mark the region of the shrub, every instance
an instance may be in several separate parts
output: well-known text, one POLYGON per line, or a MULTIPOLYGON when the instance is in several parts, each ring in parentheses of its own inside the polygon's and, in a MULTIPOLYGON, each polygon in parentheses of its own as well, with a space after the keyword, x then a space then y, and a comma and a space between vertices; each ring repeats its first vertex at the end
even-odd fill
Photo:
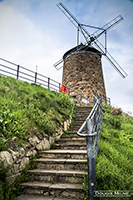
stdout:
POLYGON ((117 115, 118 117, 118 115, 122 116, 122 110, 119 108, 113 108, 111 111, 112 116, 113 115, 117 115))

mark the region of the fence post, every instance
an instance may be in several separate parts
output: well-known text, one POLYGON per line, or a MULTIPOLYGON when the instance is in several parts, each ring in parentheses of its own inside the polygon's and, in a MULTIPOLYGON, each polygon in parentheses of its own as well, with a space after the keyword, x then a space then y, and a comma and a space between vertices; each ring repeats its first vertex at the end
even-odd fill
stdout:
POLYGON ((68 88, 68 94, 70 97, 70 88, 68 88))
POLYGON ((100 111, 101 121, 101 125, 102 127, 103 117, 102 104, 102 95, 100 98, 100 111))
MULTIPOLYGON (((94 200, 94 192, 96 189, 96 178, 95 163, 94 145, 94 136, 89 136, 91 137, 86 137, 87 147, 87 152, 88 168, 88 185, 89 189, 88 187, 89 193, 89 200, 94 200)), ((92 133, 93 125, 93 121, 90 119, 88 119, 86 123, 86 132, 87 134, 91 134, 92 133)))
POLYGON ((18 64, 17 69, 17 80, 19 77, 19 68, 20 66, 18 64))
POLYGON ((82 101, 82 94, 80 94, 80 101, 82 101))
POLYGON ((59 82, 59 93, 60 91, 61 84, 59 82))
POLYGON ((96 153, 97 156, 99 152, 99 141, 101 134, 101 130, 100 117, 100 99, 98 103, 97 113, 95 114, 96 116, 95 115, 96 119, 96 130, 94 130, 98 133, 97 134, 95 138, 96 153))
POLYGON ((50 78, 48 78, 48 89, 50 89, 50 78))
POLYGON ((76 99, 78 99, 78 92, 76 92, 76 99))
POLYGON ((37 72, 35 72, 35 84, 37 81, 37 72))
POLYGON ((108 98, 109 106, 111 106, 110 98, 108 98))
POLYGON ((96 94, 94 90, 93 91, 93 95, 94 93, 93 98, 93 103, 95 106, 96 101, 96 97, 95 99, 96 94), (94 95, 95 95, 95 96, 94 97, 94 95))
POLYGON ((91 99, 87 98, 87 102, 89 105, 90 107, 90 100, 91 99))

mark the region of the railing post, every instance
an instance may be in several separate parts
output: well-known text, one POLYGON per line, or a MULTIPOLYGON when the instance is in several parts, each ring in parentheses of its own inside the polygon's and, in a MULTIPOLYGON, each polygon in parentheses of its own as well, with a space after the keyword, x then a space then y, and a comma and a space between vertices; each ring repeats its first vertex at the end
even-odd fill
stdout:
POLYGON ((87 102, 89 105, 90 107, 90 102, 89 98, 87 98, 87 102))
POLYGON ((80 101, 82 101, 82 94, 80 94, 80 101))
POLYGON ((76 99, 78 99, 78 92, 76 92, 76 99))
POLYGON ((100 109, 101 121, 101 125, 102 127, 103 117, 102 104, 102 95, 100 98, 100 109))
POLYGON ((37 72, 35 72, 35 84, 37 81, 37 72))
MULTIPOLYGON (((86 137, 87 147, 87 152, 88 168, 88 185, 89 189, 88 187, 89 191, 89 200, 94 200, 94 192, 96 189, 96 178, 95 165, 95 161, 94 146, 94 137, 92 136, 88 137, 86 137)), ((93 123, 91 119, 88 119, 86 123, 86 132, 87 134, 91 134, 92 132, 93 127, 93 123)))
POLYGON ((68 88, 68 94, 70 97, 70 88, 68 88))
POLYGON ((59 82, 59 93, 60 91, 61 84, 59 82))
POLYGON ((108 104, 110 107, 110 99, 108 97, 108 104))
POLYGON ((48 89, 50 89, 50 78, 48 78, 48 89))
POLYGON ((96 123, 95 121, 96 125, 94 126, 96 126, 96 130, 94 130, 98 133, 97 134, 95 138, 96 153, 97 156, 99 152, 99 139, 101 135, 101 130, 100 117, 100 99, 99 101, 97 111, 96 115, 95 113, 96 117, 95 115, 96 119, 96 123))
POLYGON ((20 66, 18 64, 17 69, 17 80, 19 77, 19 68, 20 66))
POLYGON ((96 97, 95 99, 96 94, 94 90, 93 91, 93 95, 94 93, 93 98, 93 102, 95 106, 96 101, 96 97), (95 96, 94 97, 94 95, 95 95, 95 96))

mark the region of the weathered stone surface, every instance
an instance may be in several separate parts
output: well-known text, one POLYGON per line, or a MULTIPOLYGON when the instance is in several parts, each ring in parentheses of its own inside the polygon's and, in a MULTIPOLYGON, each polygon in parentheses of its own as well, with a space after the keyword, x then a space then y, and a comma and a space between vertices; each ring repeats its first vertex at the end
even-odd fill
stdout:
POLYGON ((40 139, 38 140, 42 140, 43 138, 43 137, 40 133, 36 133, 38 138, 40 139))
POLYGON ((14 151, 10 149, 11 154, 14 161, 16 161, 19 156, 19 153, 14 151))
POLYGON ((42 142, 42 150, 49 149, 50 149, 50 145, 49 141, 45 138, 44 139, 42 142))
MULTIPOLYGON (((34 195, 30 194, 32 195, 28 195, 24 194, 26 195, 22 195, 20 196, 15 198, 15 200, 54 200, 52 199, 56 200, 64 200, 62 199, 57 198, 55 199, 54 198, 53 196, 48 197, 50 196, 48 196, 44 197, 46 196, 34 195)), ((70 198, 69 200, 71 200, 70 198)), ((73 199, 72 198, 72 200, 73 200, 73 199)))
POLYGON ((37 150, 42 150, 42 142, 40 142, 36 147, 37 150))
POLYGON ((28 163, 29 165, 29 158, 27 157, 23 157, 21 161, 20 167, 20 171, 21 171, 25 168, 28 163))
POLYGON ((33 155, 33 154, 32 150, 29 150, 26 154, 27 157, 29 157, 33 155))
POLYGON ((92 90, 94 90, 103 95, 106 96, 105 86, 103 76, 101 60, 100 56, 98 54, 91 52, 77 52, 73 54, 66 58, 64 62, 63 73, 63 77, 62 81, 69 89, 70 87, 70 93, 72 96, 76 96, 76 92, 80 93, 85 96, 90 97, 92 93, 92 90))
POLYGON ((7 167, 13 163, 13 161, 11 153, 10 153, 7 151, 4 151, 0 152, 0 159, 3 163, 5 168, 6 167, 7 167))
POLYGON ((27 144, 24 145, 24 147, 25 151, 29 150, 31 147, 31 145, 28 141, 27 144))
POLYGON ((34 151, 33 149, 32 154, 34 157, 37 153, 37 151, 35 150, 34 151))
POLYGON ((19 159, 17 160, 16 161, 17 164, 21 162, 21 159, 19 159))
POLYGON ((19 150, 19 154, 21 159, 25 154, 25 152, 24 148, 20 147, 19 150))
POLYGON ((34 138, 29 138, 29 141, 31 145, 35 147, 36 145, 40 143, 40 141, 37 136, 32 137, 34 138))
POLYGON ((55 142, 55 138, 51 136, 49 138, 49 143, 52 144, 55 142))
POLYGON ((43 132, 43 134, 42 132, 43 137, 48 139, 48 135, 43 132))
POLYGON ((43 140, 35 147, 39 150, 41 150, 50 149, 50 143, 49 142, 45 137, 44 140, 43 140))
POLYGON ((64 125, 64 131, 67 131, 67 122, 65 120, 64 125))
MULTIPOLYGON (((44 134, 43 136, 39 133, 37 133, 37 136, 35 136, 25 143, 24 147, 19 147, 17 151, 17 152, 10 149, 10 153, 6 151, 0 152, 0 159, 4 164, 5 168, 6 167, 9 165, 11 166, 6 174, 7 180, 11 185, 15 180, 16 178, 26 166, 28 164, 31 157, 36 155, 38 150, 43 150, 50 149, 50 144, 54 143, 55 141, 55 139, 60 139, 63 133, 63 127, 59 127, 53 135, 51 136, 44 134), (38 149, 36 150, 34 149, 38 149)), ((66 121, 67 128, 68 128, 71 122, 71 119, 66 121)), ((41 191, 40 191, 43 196, 44 194, 44 190, 43 190, 41 191)), ((47 165, 48 169, 49 167, 49 162, 47 165)), ((36 190, 37 193, 35 194, 38 194, 38 190, 36 190)), ((61 166, 62 169, 64 167, 62 166, 61 166)), ((63 163, 61 164, 63 165, 63 163)), ((46 192, 45 194, 47 194, 46 192)), ((63 123, 62 124, 63 126, 63 123)), ((50 184, 51 186, 51 183, 50 184)))

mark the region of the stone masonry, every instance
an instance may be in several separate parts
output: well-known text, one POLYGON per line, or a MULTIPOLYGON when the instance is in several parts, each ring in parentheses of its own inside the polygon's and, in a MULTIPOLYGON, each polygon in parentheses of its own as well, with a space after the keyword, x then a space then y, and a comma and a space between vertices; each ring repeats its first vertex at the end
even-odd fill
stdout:
POLYGON ((62 83, 66 85, 68 89, 69 87, 71 96, 75 96, 76 95, 76 91, 79 93, 88 97, 91 97, 92 91, 93 89, 102 95, 106 96, 105 86, 103 76, 101 60, 101 55, 97 55, 99 54, 93 52, 81 51, 82 52, 77 52, 70 55, 66 57, 64 61, 63 74, 62 83))
POLYGON ((44 134, 44 138, 41 134, 38 134, 36 137, 35 135, 31 138, 28 139, 28 141, 27 145, 24 146, 26 147, 19 147, 17 151, 11 150, 13 149, 8 149, 8 151, 1 151, 0 154, 0 160, 3 164, 4 168, 9 167, 9 169, 6 175, 6 179, 7 183, 12 184, 19 175, 20 177, 22 169, 25 169, 26 165, 29 164, 30 161, 32 156, 34 156, 37 154, 38 150, 43 150, 50 149, 50 145, 54 143, 55 141, 55 139, 60 139, 63 133, 63 131, 66 131, 69 127, 71 123, 72 113, 71 114, 70 119, 65 120, 63 123, 61 128, 60 126, 52 136, 47 136, 49 135, 44 134))

